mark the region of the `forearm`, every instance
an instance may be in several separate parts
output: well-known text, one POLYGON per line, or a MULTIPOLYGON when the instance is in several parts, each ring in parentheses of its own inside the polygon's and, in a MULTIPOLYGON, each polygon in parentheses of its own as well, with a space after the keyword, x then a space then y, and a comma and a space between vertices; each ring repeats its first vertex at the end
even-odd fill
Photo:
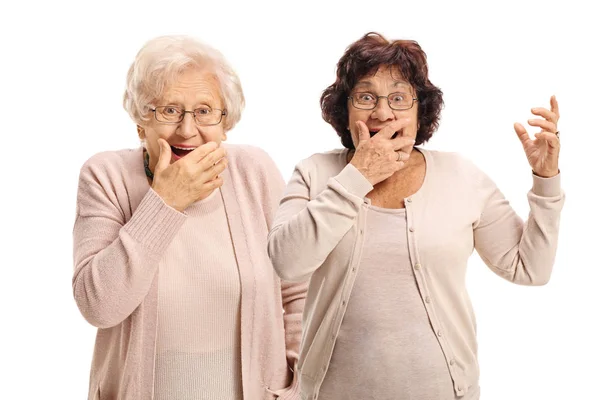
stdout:
POLYGON ((488 232, 486 236, 482 258, 497 274, 514 283, 526 285, 542 285, 548 282, 553 268, 558 242, 560 215, 564 202, 564 195, 560 188, 560 177, 544 178, 534 176, 534 181, 532 189, 528 194, 530 209, 529 217, 524 224, 506 203, 504 213, 491 227, 499 233, 488 232))
POLYGON ((518 254, 514 257, 512 270, 514 271, 512 281, 519 284, 538 285, 547 283, 550 278, 554 263, 558 244, 560 217, 561 210, 565 200, 560 189, 560 178, 556 176, 552 178, 534 177, 534 184, 532 190, 527 194, 530 207, 530 211, 518 249, 518 254))
POLYGON ((141 304, 153 282, 161 257, 185 219, 185 215, 166 206, 154 192, 149 191, 128 222, 121 226, 113 220, 103 217, 90 215, 87 210, 82 210, 82 215, 78 216, 73 230, 75 271, 73 279, 73 289, 76 302, 83 316, 94 326, 105 328, 117 325, 125 319, 141 304))
POLYGON ((269 255, 278 274, 284 280, 295 282, 306 280, 325 260, 342 238, 354 224, 365 196, 373 188, 370 184, 354 167, 348 166, 340 174, 330 179, 325 189, 313 199, 309 201, 308 196, 296 194, 293 190, 284 196, 277 214, 274 226, 269 235, 268 246, 269 255))
POLYGON ((308 288, 308 281, 300 283, 281 282, 282 301, 284 310, 284 323, 286 350, 286 356, 289 366, 293 371, 295 362, 298 361, 300 345, 302 334, 302 316, 304 309, 306 295, 308 288))

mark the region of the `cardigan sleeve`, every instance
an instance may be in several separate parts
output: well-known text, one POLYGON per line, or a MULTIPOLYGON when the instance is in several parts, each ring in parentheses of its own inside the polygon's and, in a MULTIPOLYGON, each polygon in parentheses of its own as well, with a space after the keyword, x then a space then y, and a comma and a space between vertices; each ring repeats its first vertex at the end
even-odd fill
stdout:
MULTIPOLYGON (((308 280, 301 282, 281 282, 281 296, 284 314, 283 313, 287 362, 291 370, 295 370, 295 365, 299 357, 299 352, 302 333, 302 318, 306 296, 308 288, 308 280)), ((278 168, 266 152, 261 152, 265 169, 265 173, 262 176, 264 190, 263 191, 266 195, 263 199, 263 205, 264 213, 268 229, 272 227, 273 222, 277 208, 285 188, 285 183, 278 168)))
POLYGON ((118 199, 128 195, 116 166, 101 160, 92 158, 81 168, 78 187, 76 210, 76 218, 73 229, 73 247, 74 273, 72 281, 74 297, 79 310, 88 322, 99 328, 109 328, 122 322, 139 306, 151 287, 162 255, 185 220, 185 215, 166 205, 158 195, 150 188, 129 220, 125 222, 125 216, 118 199))
POLYGON ((300 281, 308 279, 315 270, 319 268, 342 238, 354 224, 365 197, 373 188, 369 181, 350 163, 336 176, 329 178, 326 187, 311 200, 310 176, 306 165, 310 163, 313 168, 318 168, 310 158, 297 165, 288 184, 276 215, 274 226, 270 232, 268 242, 269 255, 277 272, 282 279, 290 281, 300 281))
POLYGON ((479 219, 474 226, 474 245, 485 264, 494 272, 505 279, 517 284, 530 285, 542 285, 548 283, 553 268, 558 242, 560 215, 565 199, 560 183, 560 175, 550 178, 543 178, 533 175, 533 185, 527 196, 530 209, 528 218, 525 222, 518 216, 500 191, 488 176, 482 173, 478 190, 483 202, 483 208, 479 219))

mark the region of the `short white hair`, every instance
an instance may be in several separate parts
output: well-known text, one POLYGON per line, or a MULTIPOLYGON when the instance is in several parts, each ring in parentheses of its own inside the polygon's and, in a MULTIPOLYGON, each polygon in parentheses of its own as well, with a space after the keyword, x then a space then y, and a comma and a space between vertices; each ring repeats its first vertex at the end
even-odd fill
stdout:
POLYGON ((239 78, 233 69, 219 51, 196 39, 188 36, 160 36, 147 42, 138 53, 128 72, 123 104, 125 109, 136 124, 141 125, 150 118, 150 106, 162 96, 165 86, 169 85, 179 74, 189 67, 208 68, 216 76, 221 92, 221 96, 228 114, 223 119, 225 131, 232 129, 240 119, 245 103, 244 96, 239 78))

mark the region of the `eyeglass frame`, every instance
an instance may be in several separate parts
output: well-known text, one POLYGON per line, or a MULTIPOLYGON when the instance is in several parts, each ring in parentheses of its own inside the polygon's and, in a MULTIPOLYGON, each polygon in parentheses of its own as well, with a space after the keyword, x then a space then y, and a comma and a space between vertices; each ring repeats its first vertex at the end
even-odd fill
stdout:
POLYGON ((214 126, 218 125, 222 122, 223 116, 227 116, 227 109, 213 109, 209 107, 212 111, 221 111, 220 117, 219 121, 213 124, 199 124, 195 116, 195 112, 201 109, 200 107, 190 111, 183 109, 180 120, 176 122, 170 122, 160 121, 157 117, 156 113, 156 109, 162 107, 166 107, 181 108, 177 106, 168 105, 163 106, 156 106, 150 109, 153 113, 156 121, 163 124, 174 125, 183 122, 184 118, 187 113, 191 113, 194 121, 198 126, 214 126))
POLYGON ((403 111, 408 110, 413 108, 415 102, 418 102, 418 98, 413 95, 412 100, 410 107, 401 109, 393 108, 390 101, 389 97, 394 94, 411 94, 403 92, 396 92, 390 93, 386 96, 376 96, 372 93, 368 92, 355 92, 347 97, 351 102, 353 107, 359 110, 366 110, 370 111, 376 109, 380 98, 384 98, 387 99, 389 108, 396 111, 403 111), (376 98, 376 102, 372 108, 363 108, 357 107, 354 103, 354 98, 353 94, 357 94, 360 93, 368 93, 376 98))

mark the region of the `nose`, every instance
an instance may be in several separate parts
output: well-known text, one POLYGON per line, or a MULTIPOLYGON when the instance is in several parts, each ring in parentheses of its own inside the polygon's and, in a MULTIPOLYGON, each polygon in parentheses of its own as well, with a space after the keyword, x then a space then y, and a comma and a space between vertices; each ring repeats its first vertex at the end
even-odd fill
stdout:
POLYGON ((177 134, 183 138, 188 139, 198 134, 198 128, 195 122, 193 113, 186 112, 181 123, 179 125, 177 130, 177 134))
POLYGON ((373 109, 371 116, 372 119, 376 119, 382 121, 394 120, 393 110, 390 108, 387 97, 380 96, 376 105, 375 109, 373 109))

